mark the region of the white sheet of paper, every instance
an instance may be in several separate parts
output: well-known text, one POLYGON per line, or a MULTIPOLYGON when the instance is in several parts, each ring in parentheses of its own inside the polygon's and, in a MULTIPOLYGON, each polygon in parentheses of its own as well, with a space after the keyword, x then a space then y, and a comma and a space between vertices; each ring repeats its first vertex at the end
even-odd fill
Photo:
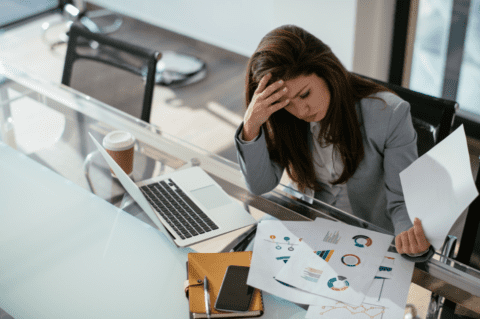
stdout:
POLYGON ((417 216, 421 221, 426 237, 436 250, 441 248, 450 229, 459 216, 479 194, 475 186, 471 169, 465 132, 462 125, 446 138, 400 173, 401 182, 408 214, 412 222, 417 216))
POLYGON ((386 256, 393 259, 392 263, 394 264, 395 274, 391 279, 375 279, 369 289, 364 301, 361 306, 353 306, 337 301, 325 299, 324 304, 320 305, 310 306, 308 310, 305 318, 312 319, 373 319, 371 318, 380 319, 403 318, 415 263, 403 259, 399 254, 387 252, 386 256))
POLYGON ((380 233, 321 218, 317 218, 313 223, 319 226, 314 233, 303 240, 286 263, 274 278, 299 289, 354 305, 360 305, 363 300, 383 261, 393 236, 380 233))
POLYGON ((369 256, 368 253, 360 252, 358 247, 353 247, 353 250, 342 247, 338 247, 330 250, 324 250, 320 242, 312 247, 305 242, 301 242, 298 248, 275 277, 276 279, 291 285, 299 289, 306 291, 325 297, 330 298, 356 306, 360 306, 364 299, 366 294, 376 275, 383 260, 383 256, 369 256), (322 254, 318 255, 314 251, 322 254))
POLYGON ((251 264, 247 280, 247 284, 295 303, 310 305, 322 305, 328 299, 281 283, 274 278, 293 253, 298 247, 300 240, 303 236, 313 235, 318 227, 315 223, 310 221, 292 222, 268 220, 259 223, 257 227, 251 264))
MULTIPOLYGON (((301 304, 316 305, 321 305, 328 299, 293 287, 289 287, 279 282, 274 278, 289 258, 290 258, 300 242, 300 238, 310 242, 321 241, 325 238, 325 234, 318 230, 321 229, 316 222, 306 221, 297 222, 289 221, 277 221, 267 220, 259 223, 257 227, 257 233, 255 237, 253 253, 247 284, 253 287, 258 288, 285 299, 294 302, 301 304)), ((378 233, 365 230, 367 235, 371 232, 372 244, 377 245, 382 245, 379 240, 375 240, 378 233)), ((388 246, 394 236, 386 235, 389 239, 383 245, 388 246)), ((345 240, 354 242, 354 240, 345 236, 345 240)))

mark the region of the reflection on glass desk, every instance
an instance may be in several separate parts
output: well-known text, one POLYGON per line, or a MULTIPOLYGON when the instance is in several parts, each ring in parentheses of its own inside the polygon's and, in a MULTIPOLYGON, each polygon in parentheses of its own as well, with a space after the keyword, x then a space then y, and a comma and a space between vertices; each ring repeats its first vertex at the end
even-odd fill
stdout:
MULTIPOLYGON (((238 165, 186 142, 162 132, 160 128, 132 117, 70 88, 33 78, 22 72, 0 64, 0 140, 6 144, 77 185, 112 204, 115 209, 122 208, 121 216, 133 216, 135 223, 154 225, 125 192, 122 186, 111 175, 108 167, 88 136, 89 131, 100 142, 109 131, 124 130, 131 132, 136 138, 133 179, 137 181, 192 166, 200 166, 233 198, 246 208, 269 214, 282 220, 312 220, 318 217, 331 219, 382 232, 387 232, 378 227, 316 200, 311 204, 295 198, 284 191, 284 184, 266 195, 254 196, 248 192, 238 165)), ((50 272, 57 267, 61 273, 67 273, 62 257, 55 259, 51 263, 43 262, 42 266, 49 268, 34 270, 28 267, 18 272, 8 264, 0 264, 0 306, 15 317, 27 317, 36 314, 46 317, 73 317, 74 309, 78 317, 91 315, 97 311, 105 318, 119 312, 112 311, 109 315, 100 305, 105 301, 105 307, 120 305, 124 314, 144 318, 150 317, 162 318, 161 314, 169 312, 161 307, 174 307, 181 318, 188 316, 188 305, 185 299, 169 300, 169 287, 141 287, 146 284, 135 279, 161 283, 163 279, 178 272, 185 276, 184 263, 164 260, 159 252, 149 259, 143 255, 145 266, 137 269, 127 268, 131 273, 116 273, 114 268, 107 272, 102 267, 102 260, 86 255, 84 262, 90 261, 96 265, 84 265, 96 279, 95 269, 109 275, 104 280, 109 283, 120 281, 124 283, 100 289, 98 281, 92 289, 71 287, 60 291, 72 295, 63 298, 64 303, 55 301, 58 292, 51 288, 45 293, 42 289, 50 283, 36 281, 43 271, 50 272), (116 289, 120 299, 115 300, 87 297, 97 294, 109 294, 110 289, 116 289), (171 273, 155 273, 152 263, 168 263, 171 273), (53 294, 50 303, 34 302, 36 295, 53 294), (6 289, 4 283, 8 283, 12 287, 18 287, 17 291, 6 289), (151 300, 152 296, 165 299, 163 301, 151 300), (133 290, 119 294, 126 287, 133 290), (17 280, 16 285, 11 285, 13 279, 17 280)), ((480 314, 480 272, 437 253, 431 261, 417 265, 411 281, 480 314)), ((283 303, 281 318, 305 318, 305 309, 265 293, 265 318, 274 318, 277 313, 274 306, 283 303)), ((228 252, 249 234, 250 226, 218 244, 215 238, 206 242, 202 252, 228 252)), ((11 249, 22 249, 11 242, 11 238, 2 238, 2 219, 7 218, 4 212, 0 212, 0 255, 12 254, 11 249)), ((197 248, 192 247, 174 254, 176 260, 186 261, 186 253, 197 248)), ((40 256, 30 257, 27 250, 18 252, 23 255, 27 263, 40 256)), ((57 250, 54 257, 68 256, 69 251, 57 250)), ((133 257, 138 253, 132 245, 125 245, 133 257)), ((56 233, 51 233, 51 244, 56 246, 56 233)), ((124 238, 111 244, 128 241, 124 238)), ((128 260, 133 265, 139 261, 128 260)), ((177 288, 183 294, 183 286, 177 288)), ((75 270, 80 270, 79 265, 75 265, 75 270)))

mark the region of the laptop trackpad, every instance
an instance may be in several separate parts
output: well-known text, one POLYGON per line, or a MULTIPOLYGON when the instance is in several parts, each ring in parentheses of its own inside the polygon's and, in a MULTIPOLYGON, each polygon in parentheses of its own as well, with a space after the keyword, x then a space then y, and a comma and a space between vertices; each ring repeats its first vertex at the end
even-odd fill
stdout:
POLYGON ((195 190, 191 190, 190 193, 204 206, 209 210, 217 208, 231 203, 231 199, 220 190, 218 186, 214 185, 208 185, 210 186, 203 187, 195 190))

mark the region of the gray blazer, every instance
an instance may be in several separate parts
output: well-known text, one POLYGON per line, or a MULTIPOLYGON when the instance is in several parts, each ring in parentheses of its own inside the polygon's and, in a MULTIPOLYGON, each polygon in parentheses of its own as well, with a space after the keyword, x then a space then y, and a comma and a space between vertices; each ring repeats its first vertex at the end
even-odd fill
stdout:
MULTIPOLYGON (((365 156, 354 174, 347 182, 348 195, 354 215, 381 227, 397 235, 413 226, 407 213, 400 181, 399 173, 417 159, 417 135, 412 123, 409 103, 389 92, 381 92, 374 95, 383 99, 386 104, 379 100, 366 98, 356 104, 356 110, 359 117, 365 152, 365 156)), ((279 164, 270 160, 263 129, 254 141, 248 144, 241 141, 239 135, 243 127, 243 122, 236 131, 235 138, 238 160, 248 188, 253 194, 258 195, 266 193, 278 186, 284 170, 279 164)), ((324 201, 327 197, 322 192, 315 192, 314 198, 324 201)), ((309 129, 309 147, 313 149, 312 135, 309 129)))

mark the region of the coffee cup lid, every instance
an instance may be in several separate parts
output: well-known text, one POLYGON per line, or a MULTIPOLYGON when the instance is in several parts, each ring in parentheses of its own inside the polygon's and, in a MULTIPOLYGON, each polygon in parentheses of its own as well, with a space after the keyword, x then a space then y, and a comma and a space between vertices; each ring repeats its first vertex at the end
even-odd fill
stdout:
POLYGON ((119 151, 126 150, 130 148, 134 145, 135 141, 135 137, 131 133, 124 131, 113 131, 108 133, 103 140, 103 145, 106 149, 119 151))

